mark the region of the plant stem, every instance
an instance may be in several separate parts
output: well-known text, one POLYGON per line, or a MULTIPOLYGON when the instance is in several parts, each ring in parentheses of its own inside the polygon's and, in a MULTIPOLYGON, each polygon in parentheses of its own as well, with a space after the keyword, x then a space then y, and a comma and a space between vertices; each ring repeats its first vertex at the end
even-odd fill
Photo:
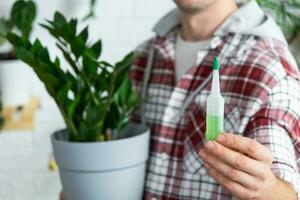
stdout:
MULTIPOLYGON (((92 88, 91 84, 85 74, 82 70, 80 71, 79 69, 77 60, 72 59, 72 58, 63 47, 58 44, 57 45, 64 55, 72 68, 76 74, 78 76, 82 77, 82 79, 87 87, 90 94, 91 95, 94 102, 97 106, 101 104, 95 95, 91 88, 92 88)), ((63 41, 59 41, 59 42, 63 44, 63 41)))
POLYGON ((77 136, 78 134, 77 128, 76 127, 71 118, 68 117, 64 111, 64 108, 62 104, 55 98, 54 98, 59 108, 60 112, 61 112, 65 122, 67 126, 67 127, 71 129, 71 133, 68 134, 73 134, 77 136))
MULTIPOLYGON (((106 107, 106 111, 105 114, 103 114, 101 119, 100 119, 103 123, 104 125, 104 123, 106 119, 107 114, 110 109, 110 108, 112 101, 113 96, 113 92, 115 89, 115 85, 116 71, 113 71, 112 79, 111 83, 112 85, 108 95, 108 102, 106 107)), ((103 131, 103 124, 97 131, 101 135, 103 131)))

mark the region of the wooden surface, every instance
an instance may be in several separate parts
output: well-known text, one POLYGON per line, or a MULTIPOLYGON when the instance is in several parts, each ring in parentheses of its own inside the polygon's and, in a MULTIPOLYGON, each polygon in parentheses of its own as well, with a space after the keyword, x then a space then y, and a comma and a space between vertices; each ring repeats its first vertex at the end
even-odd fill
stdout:
POLYGON ((4 123, 3 130, 33 130, 34 126, 34 117, 37 110, 39 108, 40 102, 39 98, 35 97, 32 97, 28 102, 28 103, 23 106, 19 107, 4 107, 3 110, 3 116, 5 121, 4 123))

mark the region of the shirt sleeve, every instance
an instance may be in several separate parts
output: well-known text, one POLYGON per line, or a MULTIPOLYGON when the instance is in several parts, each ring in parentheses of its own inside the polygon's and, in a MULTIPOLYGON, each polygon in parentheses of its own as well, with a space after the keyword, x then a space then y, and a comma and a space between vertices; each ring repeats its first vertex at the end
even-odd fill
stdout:
POLYGON ((294 78, 287 76, 277 83, 275 87, 273 87, 269 94, 268 100, 251 119, 246 129, 246 134, 260 143, 268 147, 271 151, 273 155, 273 159, 272 170, 274 174, 292 185, 297 194, 298 199, 300 200, 300 83, 294 78))

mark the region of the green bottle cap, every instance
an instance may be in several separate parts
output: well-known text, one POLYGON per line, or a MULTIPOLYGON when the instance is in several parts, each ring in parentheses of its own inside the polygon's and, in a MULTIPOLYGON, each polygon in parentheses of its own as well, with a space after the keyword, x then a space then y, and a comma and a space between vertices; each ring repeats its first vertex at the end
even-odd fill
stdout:
POLYGON ((219 60, 217 56, 215 57, 214 58, 213 65, 213 69, 216 70, 220 69, 219 68, 219 60))

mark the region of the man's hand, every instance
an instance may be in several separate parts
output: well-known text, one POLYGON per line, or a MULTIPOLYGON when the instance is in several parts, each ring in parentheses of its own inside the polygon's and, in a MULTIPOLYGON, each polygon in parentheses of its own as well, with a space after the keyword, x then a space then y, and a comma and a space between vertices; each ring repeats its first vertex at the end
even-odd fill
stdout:
POLYGON ((227 190, 236 198, 241 199, 283 199, 285 196, 285 200, 292 199, 296 199, 294 192, 290 185, 276 177, 271 170, 272 160, 273 162, 272 154, 269 149, 252 139, 238 135, 230 134, 223 134, 218 137, 216 141, 212 141, 207 143, 204 148, 200 150, 199 155, 204 161, 208 174, 227 190))

